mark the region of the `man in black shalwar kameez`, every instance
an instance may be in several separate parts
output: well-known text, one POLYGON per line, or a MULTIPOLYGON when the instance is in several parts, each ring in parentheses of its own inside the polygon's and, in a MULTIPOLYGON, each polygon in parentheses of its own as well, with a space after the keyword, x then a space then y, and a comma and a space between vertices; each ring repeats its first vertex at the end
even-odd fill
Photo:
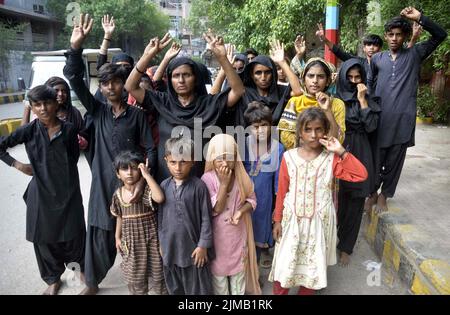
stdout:
POLYGON ((110 207, 113 194, 118 187, 119 183, 112 164, 116 155, 123 151, 128 150, 142 153, 146 152, 150 167, 153 168, 155 162, 156 154, 150 130, 144 114, 141 110, 125 103, 122 97, 123 88, 126 78, 126 73, 120 65, 110 64, 104 65, 99 71, 99 80, 102 92, 107 97, 108 103, 98 102, 83 82, 84 68, 82 57, 82 45, 87 35, 92 28, 93 20, 82 15, 80 19, 80 25, 74 25, 71 41, 71 47, 68 52, 64 73, 81 102, 93 119, 95 134, 95 150, 91 166, 92 178, 89 203, 88 222, 85 261, 86 270, 85 274, 87 287, 81 294, 97 294, 98 286, 114 263, 116 255, 115 236, 115 220, 110 214, 110 207))
POLYGON ((431 38, 407 48, 402 47, 404 40, 411 34, 412 28, 408 21, 401 17, 395 17, 385 25, 385 38, 390 50, 377 53, 372 57, 370 65, 371 70, 368 77, 368 86, 370 94, 381 98, 381 112, 377 138, 377 149, 376 156, 377 170, 379 174, 377 186, 368 202, 367 208, 371 208, 372 203, 377 203, 377 211, 387 211, 386 199, 393 197, 398 183, 408 147, 415 146, 415 135, 417 91, 421 64, 438 46, 446 38, 447 34, 442 28, 413 7, 408 7, 401 11, 401 15, 420 24, 423 28, 431 34, 431 38), (377 196, 377 191, 381 186, 381 194, 377 196))

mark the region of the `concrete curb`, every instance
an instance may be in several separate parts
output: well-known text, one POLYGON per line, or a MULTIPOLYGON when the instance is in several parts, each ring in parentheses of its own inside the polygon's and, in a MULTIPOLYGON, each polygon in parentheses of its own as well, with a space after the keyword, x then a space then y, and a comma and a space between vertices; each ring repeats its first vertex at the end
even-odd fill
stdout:
POLYGON ((3 104, 15 103, 24 101, 25 93, 22 94, 15 94, 0 96, 0 105, 3 104))
POLYGON ((372 213, 366 217, 363 227, 365 237, 376 253, 380 257, 385 271, 386 277, 385 281, 389 284, 399 278, 409 289, 412 294, 427 295, 450 295, 450 266, 448 262, 430 257, 421 254, 430 242, 430 238, 419 230, 416 226, 409 224, 408 219, 396 208, 389 208, 389 212, 378 214, 372 213))

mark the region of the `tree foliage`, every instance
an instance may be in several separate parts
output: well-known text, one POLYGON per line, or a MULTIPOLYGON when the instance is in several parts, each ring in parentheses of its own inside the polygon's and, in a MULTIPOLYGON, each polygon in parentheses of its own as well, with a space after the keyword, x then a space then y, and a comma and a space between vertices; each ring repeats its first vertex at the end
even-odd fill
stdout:
MULTIPOLYGON (((131 40, 139 43, 137 50, 142 51, 150 38, 157 36, 161 36, 169 29, 169 17, 159 12, 152 2, 139 0, 118 0, 114 1, 106 0, 84 0, 79 2, 82 13, 89 13, 94 19, 94 28, 87 41, 86 47, 98 47, 102 41, 103 35, 103 31, 101 21, 102 16, 108 14, 114 16, 116 23, 115 35, 111 44, 111 47, 117 46, 122 47, 126 47, 131 40)), ((66 0, 48 0, 47 7, 57 18, 66 24, 66 19, 67 15, 66 8, 68 3, 74 1, 66 0)), ((67 24, 57 42, 58 48, 66 48, 69 41, 72 28, 67 24)))
MULTIPOLYGON (((226 41, 234 43, 241 50, 251 46, 264 54, 268 52, 268 43, 271 38, 276 38, 291 46, 297 34, 314 33, 318 22, 325 22, 326 0, 231 0, 194 0, 190 17, 188 21, 189 26, 198 34, 209 28, 213 29, 218 33, 224 35, 226 41), (200 23, 203 19, 207 23, 200 23)), ((369 32, 383 36, 384 31, 382 26, 368 28, 367 23, 367 0, 340 0, 340 43, 345 50, 356 53, 361 44, 362 37, 369 32)), ((403 8, 410 5, 414 6, 445 28, 449 33, 450 29, 450 0, 408 0, 404 1, 392 0, 377 0, 381 8, 381 19, 382 25, 391 18, 398 15, 403 8)), ((450 40, 448 37, 433 55, 434 69, 448 69, 448 61, 450 53, 450 40)), ((429 36, 427 32, 423 32, 421 41, 429 36)))

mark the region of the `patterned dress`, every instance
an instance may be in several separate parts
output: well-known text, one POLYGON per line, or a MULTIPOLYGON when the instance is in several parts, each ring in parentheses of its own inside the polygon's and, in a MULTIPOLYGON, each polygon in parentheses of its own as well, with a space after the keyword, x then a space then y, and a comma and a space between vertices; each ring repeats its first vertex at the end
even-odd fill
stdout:
POLYGON ((157 229, 156 214, 151 199, 151 190, 146 186, 141 202, 129 204, 124 202, 121 193, 121 187, 114 193, 111 208, 111 212, 113 216, 122 218, 122 226, 121 249, 122 261, 121 266, 126 283, 135 289, 136 293, 146 294, 148 291, 148 282, 150 278, 153 289, 157 294, 162 294, 166 292, 165 288, 163 272, 162 261, 159 251, 159 243, 157 229))
POLYGON ((301 286, 311 289, 318 290, 327 287, 327 266, 336 264, 336 213, 332 196, 334 177, 352 181, 364 181, 367 177, 367 172, 362 164, 348 152, 342 160, 336 155, 325 150, 313 160, 307 161, 300 157, 297 148, 285 152, 280 170, 279 185, 274 221, 281 222, 282 234, 280 241, 276 243, 272 268, 269 277, 269 281, 279 281, 282 288, 301 286))

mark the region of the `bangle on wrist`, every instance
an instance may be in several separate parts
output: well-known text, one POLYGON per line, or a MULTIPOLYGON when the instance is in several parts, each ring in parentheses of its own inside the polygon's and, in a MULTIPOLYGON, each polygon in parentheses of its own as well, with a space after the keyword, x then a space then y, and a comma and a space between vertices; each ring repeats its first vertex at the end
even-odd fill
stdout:
POLYGON ((348 151, 344 149, 344 151, 342 152, 343 153, 338 156, 342 159, 343 157, 348 151))
POLYGON ((111 39, 105 37, 104 40, 111 42, 111 39))
POLYGON ((145 74, 145 72, 144 71, 140 71, 138 67, 137 66, 136 64, 135 68, 137 71, 138 72, 141 74, 145 74))

